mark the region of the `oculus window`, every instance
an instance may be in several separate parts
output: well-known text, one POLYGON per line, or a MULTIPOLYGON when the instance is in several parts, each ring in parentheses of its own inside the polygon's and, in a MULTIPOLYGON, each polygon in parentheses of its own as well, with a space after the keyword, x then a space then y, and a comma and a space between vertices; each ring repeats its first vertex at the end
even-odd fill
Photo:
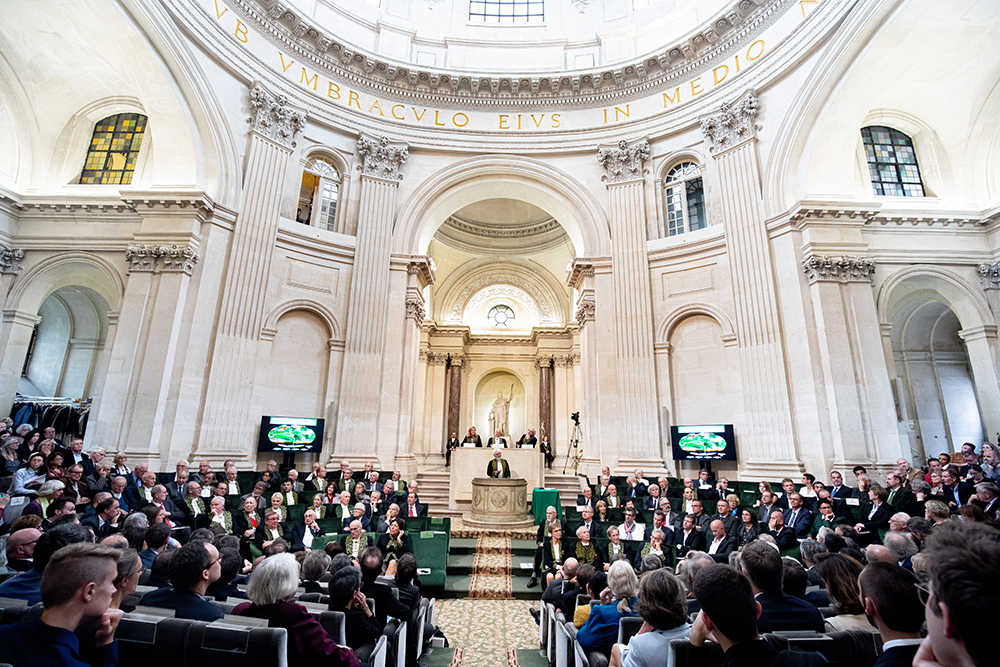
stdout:
POLYGON ((298 222, 330 231, 336 231, 336 217, 341 179, 338 171, 327 161, 321 158, 313 157, 308 160, 303 173, 296 217, 298 222))
POLYGON ((909 136, 892 128, 881 126, 870 126, 861 129, 862 137, 873 188, 876 195, 923 197, 925 193, 912 141, 909 136))
POLYGON ((513 327, 515 314, 512 308, 506 305, 496 305, 490 309, 487 317, 492 327, 500 329, 513 327))
POLYGON ((544 21, 544 0, 469 0, 469 21, 474 22, 507 24, 530 23, 539 23, 544 21))
POLYGON ((667 224, 667 236, 674 236, 706 227, 705 204, 703 182, 699 166, 691 162, 683 162, 670 169, 664 180, 665 219, 667 224))
POLYGON ((95 127, 81 175, 80 184, 131 184, 144 133, 147 123, 147 117, 140 114, 125 113, 107 117, 98 122, 95 127))

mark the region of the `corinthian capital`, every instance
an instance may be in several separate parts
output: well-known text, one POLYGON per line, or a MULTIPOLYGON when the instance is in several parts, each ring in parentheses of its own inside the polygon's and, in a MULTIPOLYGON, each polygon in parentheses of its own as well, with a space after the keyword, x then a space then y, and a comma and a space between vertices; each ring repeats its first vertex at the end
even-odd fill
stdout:
POLYGON ((253 130, 289 148, 296 146, 295 138, 297 134, 304 129, 307 115, 289 106, 287 97, 283 95, 274 95, 267 91, 258 83, 250 90, 249 101, 251 116, 248 120, 253 130))
POLYGON ((358 142, 357 152, 361 159, 361 164, 360 168, 363 174, 370 175, 390 180, 402 180, 401 168, 408 158, 408 150, 406 144, 390 144, 388 137, 377 139, 365 136, 361 136, 358 142))
POLYGON ((754 91, 750 90, 734 103, 723 103, 717 113, 702 117, 701 122, 702 131, 712 144, 711 152, 719 152, 740 144, 755 137, 755 133, 758 128, 755 123, 758 112, 758 100, 754 91))
POLYGON ((164 272, 169 273, 178 272, 190 275, 199 259, 198 253, 190 246, 180 247, 176 245, 167 246, 163 245, 158 246, 135 245, 127 247, 125 255, 126 260, 129 264, 129 273, 145 272, 154 273, 164 272))
POLYGON ((612 183, 629 181, 642 178, 644 171, 644 162, 650 158, 650 147, 648 141, 642 139, 630 144, 625 140, 619 141, 616 147, 599 148, 597 159, 605 169, 606 173, 602 180, 612 183))

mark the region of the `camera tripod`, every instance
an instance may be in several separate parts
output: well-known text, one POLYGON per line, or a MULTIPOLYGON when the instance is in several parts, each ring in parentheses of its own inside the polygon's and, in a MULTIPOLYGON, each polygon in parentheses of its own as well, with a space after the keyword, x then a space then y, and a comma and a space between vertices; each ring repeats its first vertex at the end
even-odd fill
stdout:
POLYGON ((564 463, 563 474, 565 474, 568 466, 571 464, 575 475, 583 455, 583 451, 580 445, 582 438, 582 430, 578 421, 574 420, 574 424, 570 439, 570 446, 571 444, 570 454, 564 463))

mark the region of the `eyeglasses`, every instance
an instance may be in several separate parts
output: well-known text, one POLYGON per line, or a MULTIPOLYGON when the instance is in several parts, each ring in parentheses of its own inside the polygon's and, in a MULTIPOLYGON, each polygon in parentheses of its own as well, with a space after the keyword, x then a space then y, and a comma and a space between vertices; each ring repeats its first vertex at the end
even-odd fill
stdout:
POLYGON ((929 588, 923 584, 917 582, 913 584, 917 588, 918 594, 918 598, 923 606, 926 606, 931 595, 932 594, 929 588))

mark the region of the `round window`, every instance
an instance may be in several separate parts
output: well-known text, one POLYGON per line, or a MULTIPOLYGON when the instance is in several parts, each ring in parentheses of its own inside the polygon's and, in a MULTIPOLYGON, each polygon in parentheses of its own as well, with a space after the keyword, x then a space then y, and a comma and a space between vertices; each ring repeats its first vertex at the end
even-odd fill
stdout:
POLYGON ((494 328, 508 328, 512 326, 515 318, 515 313, 508 305, 497 305, 490 309, 488 316, 489 321, 494 328))

